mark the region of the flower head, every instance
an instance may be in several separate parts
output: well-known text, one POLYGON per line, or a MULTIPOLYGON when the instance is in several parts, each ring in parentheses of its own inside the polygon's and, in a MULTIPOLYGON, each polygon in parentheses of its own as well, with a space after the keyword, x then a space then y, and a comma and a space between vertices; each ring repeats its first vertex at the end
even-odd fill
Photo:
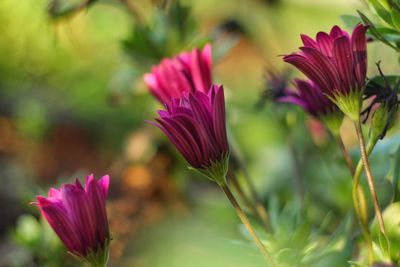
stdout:
POLYGON ((277 101, 291 103, 297 105, 301 107, 312 116, 316 118, 322 122, 334 133, 338 133, 339 131, 342 120, 342 116, 339 110, 335 104, 331 101, 313 81, 309 80, 308 81, 299 79, 295 79, 294 82, 297 90, 295 92, 294 90, 288 91, 286 95, 279 97, 277 101))
POLYGON ((191 92, 181 98, 177 98, 166 104, 166 110, 158 110, 159 117, 153 124, 160 128, 167 136, 177 149, 191 166, 193 168, 208 176, 209 178, 218 182, 222 182, 226 175, 229 153, 229 147, 227 139, 226 126, 224 92, 222 86, 212 85, 207 94, 200 91, 191 92))
POLYGON ((336 105, 324 95, 320 88, 311 80, 307 80, 295 79, 294 82, 297 90, 295 92, 294 90, 288 91, 286 95, 283 95, 278 98, 278 102, 284 102, 291 103, 297 105, 301 107, 307 112, 311 115, 317 118, 328 116, 333 113, 338 111, 336 105))
POLYGON ((89 263, 106 264, 108 257, 108 248, 110 237, 105 206, 109 184, 109 178, 108 174, 97 181, 92 174, 86 177, 85 187, 76 179, 74 184, 65 184, 59 189, 52 188, 49 190, 48 197, 37 196, 37 202, 33 203, 38 206, 43 216, 65 245, 70 253, 89 263))
POLYGON ((186 92, 194 92, 195 90, 207 93, 212 83, 212 77, 211 70, 212 66, 211 49, 211 45, 207 44, 202 51, 196 48, 191 51, 184 52, 172 58, 164 58, 158 66, 153 66, 151 73, 146 73, 144 76, 144 81, 150 91, 162 104, 166 103, 170 103, 173 98, 179 98, 186 92))
POLYGON ((310 79, 318 85, 324 93, 332 99, 344 113, 352 119, 358 120, 361 106, 361 98, 365 83, 367 67, 366 32, 368 27, 360 24, 355 27, 351 36, 336 25, 331 29, 330 33, 320 32, 317 35, 315 40, 305 35, 301 35, 302 41, 304 46, 300 47, 300 51, 283 57, 284 61, 293 65, 301 71, 310 79))

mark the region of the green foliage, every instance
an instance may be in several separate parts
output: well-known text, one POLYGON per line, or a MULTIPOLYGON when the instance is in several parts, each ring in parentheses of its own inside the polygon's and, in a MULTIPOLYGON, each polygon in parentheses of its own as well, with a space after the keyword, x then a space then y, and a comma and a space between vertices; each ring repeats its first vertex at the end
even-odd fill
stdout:
POLYGON ((392 262, 396 264, 400 264, 400 257, 399 253, 400 249, 400 202, 395 202, 386 208, 382 215, 384 219, 387 233, 387 236, 382 235, 379 230, 376 221, 373 222, 372 227, 372 231, 376 244, 375 248, 376 254, 379 258, 377 260, 384 262, 392 262))
POLYGON ((15 243, 25 250, 28 256, 29 257, 11 257, 13 260, 13 266, 18 267, 28 266, 32 261, 36 263, 36 266, 47 267, 63 266, 64 267, 76 267, 81 266, 71 255, 67 254, 65 249, 58 238, 53 231, 44 220, 39 221, 34 217, 30 215, 22 215, 18 220, 16 228, 11 234, 11 236, 15 243))
POLYGON ((349 15, 341 16, 341 18, 348 27, 354 27, 356 24, 361 22, 369 26, 369 33, 372 38, 381 42, 394 49, 398 52, 400 51, 400 6, 398 2, 390 0, 389 1, 383 0, 368 0, 368 5, 376 20, 372 20, 366 15, 362 11, 357 11, 359 16, 359 17, 349 15))
POLYGON ((271 233, 264 236, 266 246, 273 252, 280 266, 300 267, 305 266, 313 267, 326 266, 324 267, 344 266, 351 257, 352 246, 351 241, 348 237, 351 232, 352 219, 349 215, 344 219, 333 233, 329 233, 329 226, 332 222, 333 217, 331 213, 327 213, 321 220, 318 225, 313 225, 312 223, 303 212, 309 210, 309 205, 313 205, 311 201, 306 201, 304 207, 300 207, 298 202, 292 201, 286 204, 282 210, 279 209, 275 198, 273 196, 269 201, 270 205, 269 209, 269 213, 271 225, 271 233))
POLYGON ((205 43, 207 39, 198 36, 198 26, 191 14, 190 7, 182 4, 181 1, 172 1, 170 7, 165 11, 157 7, 152 14, 149 23, 143 23, 137 22, 134 27, 130 36, 122 42, 124 50, 136 65, 144 71, 148 71, 151 65, 156 64, 161 61, 164 57, 170 57, 180 52, 183 48, 187 49, 198 46, 205 43))

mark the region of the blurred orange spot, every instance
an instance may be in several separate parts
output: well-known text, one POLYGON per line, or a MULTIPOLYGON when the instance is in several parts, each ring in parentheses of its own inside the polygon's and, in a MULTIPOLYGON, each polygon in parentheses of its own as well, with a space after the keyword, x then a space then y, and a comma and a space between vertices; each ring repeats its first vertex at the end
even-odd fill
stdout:
POLYGON ((134 166, 128 167, 123 173, 122 177, 122 181, 123 187, 127 187, 131 189, 138 190, 142 190, 146 189, 150 186, 152 182, 150 170, 145 167, 142 165, 136 165, 134 166))

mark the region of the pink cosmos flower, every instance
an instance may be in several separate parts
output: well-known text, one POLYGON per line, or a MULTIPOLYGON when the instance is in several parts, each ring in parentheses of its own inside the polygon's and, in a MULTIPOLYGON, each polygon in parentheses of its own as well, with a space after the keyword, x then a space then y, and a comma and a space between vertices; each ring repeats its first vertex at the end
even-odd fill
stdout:
POLYGON ((153 66, 151 73, 146 73, 144 76, 144 81, 150 91, 162 104, 166 103, 170 103, 173 98, 180 98, 184 93, 198 91, 205 93, 207 93, 212 83, 212 76, 211 71, 212 67, 211 48, 211 44, 206 44, 202 51, 196 48, 191 51, 184 52, 172 58, 164 58, 158 66, 153 66))
POLYGON ((37 196, 37 202, 33 203, 38 206, 43 216, 71 253, 84 260, 90 263, 105 264, 108 258, 108 245, 110 240, 110 236, 105 204, 109 185, 109 178, 108 174, 97 181, 92 174, 86 177, 86 184, 84 188, 76 178, 75 184, 68 184, 62 185, 60 189, 51 188, 48 193, 48 197, 37 196))
POLYGON ((200 91, 191 92, 179 99, 175 98, 171 102, 166 104, 166 110, 158 110, 159 118, 153 124, 160 128, 167 136, 190 165, 195 169, 205 174, 210 178, 214 180, 225 179, 227 168, 229 149, 226 130, 225 105, 223 86, 212 85, 207 93, 200 91))

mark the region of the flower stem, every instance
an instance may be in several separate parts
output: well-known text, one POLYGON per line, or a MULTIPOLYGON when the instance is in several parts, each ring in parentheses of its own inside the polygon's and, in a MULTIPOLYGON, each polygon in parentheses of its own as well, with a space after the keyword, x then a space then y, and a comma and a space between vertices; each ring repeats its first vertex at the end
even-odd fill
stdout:
POLYGON ((375 185, 374 179, 371 171, 364 139, 362 131, 361 124, 360 120, 359 120, 355 122, 355 126, 358 140, 359 140, 360 149, 361 153, 361 157, 367 179, 368 184, 373 202, 376 216, 378 221, 379 227, 382 234, 386 235, 386 232, 382 214, 377 195, 375 185))
POLYGON ((238 178, 235 174, 233 170, 231 172, 227 172, 230 177, 229 181, 230 181, 235 190, 238 194, 240 198, 248 208, 250 208, 254 216, 258 217, 257 218, 265 229, 266 231, 269 229, 268 218, 266 213, 267 212, 263 213, 264 208, 259 203, 254 203, 245 193, 242 187, 239 183, 238 178), (258 207, 258 205, 262 207, 260 210, 258 207))
POLYGON ((249 189, 251 196, 252 202, 255 207, 256 213, 266 230, 269 229, 269 225, 268 214, 261 202, 257 192, 256 191, 255 186, 251 178, 246 166, 236 150, 232 148, 232 158, 238 167, 234 168, 240 170, 243 175, 244 180, 246 184, 249 189))
MULTIPOLYGON (((357 165, 357 170, 354 169, 354 165, 340 135, 338 135, 337 138, 338 144, 345 160, 351 175, 353 178, 352 189, 352 193, 353 203, 357 218, 359 223, 361 227, 362 232, 367 243, 368 253, 368 261, 371 266, 374 259, 373 248, 373 244, 371 235, 368 224, 368 213, 366 204, 365 195, 363 189, 359 185, 359 180, 362 170, 362 163, 361 158, 357 165)), ((369 142, 367 152, 368 156, 372 150, 369 142)))
POLYGON ((271 266, 277 266, 274 262, 271 256, 267 251, 261 241, 257 235, 250 222, 233 195, 226 183, 221 183, 223 184, 219 184, 221 188, 227 197, 231 204, 235 210, 238 216, 244 225, 255 242, 259 249, 262 253, 264 257, 271 266))

